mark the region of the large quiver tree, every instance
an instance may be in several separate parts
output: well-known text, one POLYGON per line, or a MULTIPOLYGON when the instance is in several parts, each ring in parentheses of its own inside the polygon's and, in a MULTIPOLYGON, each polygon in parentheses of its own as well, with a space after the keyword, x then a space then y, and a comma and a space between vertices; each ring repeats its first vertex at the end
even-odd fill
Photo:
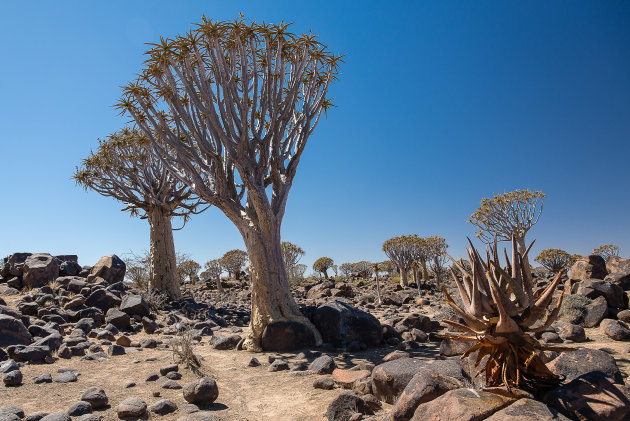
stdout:
POLYGON ((137 129, 125 128, 99 141, 99 146, 96 152, 91 152, 88 158, 84 159, 80 168, 77 168, 73 178, 86 189, 91 189, 104 196, 112 197, 126 204, 123 210, 130 211, 132 215, 147 219, 150 225, 150 265, 149 286, 160 290, 175 298, 181 298, 180 284, 176 268, 176 260, 171 221, 173 217, 183 217, 185 222, 191 213, 198 213, 199 200, 186 185, 182 183, 169 172, 161 159, 157 157, 147 136, 137 129))
POLYGON ((480 206, 471 216, 468 221, 477 227, 476 236, 487 244, 491 244, 496 241, 510 241, 515 238, 519 252, 525 256, 524 266, 527 271, 532 272, 526 253, 527 248, 525 238, 527 233, 538 221, 542 212, 545 195, 542 191, 532 191, 525 189, 495 195, 491 198, 483 198, 480 206))
POLYGON ((312 35, 297 36, 288 32, 288 24, 270 25, 243 22, 215 22, 203 17, 202 22, 185 36, 163 40, 147 53, 146 67, 137 80, 126 87, 119 105, 151 137, 152 143, 176 175, 204 200, 222 210, 241 232, 249 255, 252 281, 252 310, 249 337, 243 346, 253 350, 261 350, 261 338, 266 325, 278 321, 300 322, 312 330, 317 343, 322 338, 307 318, 302 315, 290 292, 286 271, 282 259, 280 231, 288 195, 303 151, 322 114, 332 104, 326 95, 331 82, 335 77, 340 58, 332 54, 312 35))

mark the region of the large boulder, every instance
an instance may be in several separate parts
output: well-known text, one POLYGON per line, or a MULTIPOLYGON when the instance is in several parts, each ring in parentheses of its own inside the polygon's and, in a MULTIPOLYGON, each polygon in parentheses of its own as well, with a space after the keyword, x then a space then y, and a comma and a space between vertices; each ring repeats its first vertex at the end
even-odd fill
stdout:
POLYGON ((263 350, 275 352, 285 352, 313 347, 317 343, 312 330, 302 323, 291 321, 282 321, 268 324, 265 328, 262 335, 261 342, 263 350))
POLYGON ((618 256, 609 256, 606 262, 606 268, 609 273, 624 273, 630 275, 630 259, 625 259, 618 256))
POLYGON ((126 264, 117 255, 113 254, 100 258, 99 260, 92 268, 90 272, 90 278, 99 277, 104 279, 111 284, 123 281, 126 270, 126 264))
POLYGON ((513 402, 515 398, 506 393, 500 394, 482 390, 476 390, 469 388, 461 388, 459 389, 451 390, 433 400, 419 405, 414 414, 412 421, 470 421, 483 420, 513 402))
POLYGON ((382 329, 380 323, 375 317, 368 313, 353 307, 341 301, 335 301, 321 305, 315 310, 312 317, 312 321, 321 334, 323 341, 330 343, 339 348, 344 348, 354 341, 369 346, 378 346, 382 341, 382 329))
POLYGON ((48 346, 34 346, 16 345, 12 345, 7 348, 7 352, 10 358, 16 361, 22 362, 37 363, 43 363, 48 359, 52 358, 51 351, 48 346))
POLYGON ((116 295, 111 292, 104 289, 97 289, 88 296, 84 304, 89 307, 95 307, 105 312, 109 309, 120 305, 121 301, 116 295))
POLYGON ((595 371, 585 374, 574 379, 569 383, 547 393, 544 398, 545 402, 571 419, 587 421, 621 421, 630 419, 630 389, 625 385, 615 383, 602 372, 595 371))
POLYGON ((623 383, 623 377, 612 356, 602 350, 583 348, 574 351, 564 352, 547 364, 548 368, 555 374, 564 376, 569 381, 587 373, 594 371, 600 371, 618 383, 623 383))
POLYGON ((371 407, 361 397, 348 393, 344 393, 337 396, 329 405, 326 414, 327 421, 349 421, 356 414, 370 415, 374 413, 371 407))
POLYGON ((527 398, 523 398, 503 409, 495 413, 486 419, 486 421, 570 421, 570 419, 561 414, 555 409, 550 407, 539 401, 527 398))
POLYGON ((624 290, 619 285, 603 280, 589 278, 581 281, 573 285, 572 289, 572 293, 576 293, 592 299, 595 299, 601 296, 605 298, 609 307, 620 309, 624 309, 628 306, 625 300, 624 290))
POLYGON ((107 311, 105 319, 106 323, 111 323, 117 328, 122 330, 127 328, 130 324, 130 316, 126 313, 119 310, 115 308, 111 308, 107 311))
POLYGON ((439 330, 441 326, 439 322, 431 320, 428 316, 421 315, 417 313, 413 313, 407 315, 395 325, 395 328, 405 327, 409 330, 414 329, 418 329, 424 332, 428 332, 435 331, 439 330))
POLYGON ((594 300, 589 304, 585 308, 585 312, 581 319, 580 324, 581 326, 589 328, 597 326, 608 314, 608 304, 605 298, 600 296, 594 300))
POLYGON ((37 288, 43 286, 56 279, 59 275, 59 265, 56 259, 52 255, 44 253, 39 253, 28 256, 25 261, 23 267, 22 284, 27 288, 37 288))
POLYGON ((23 266, 26 260, 33 253, 14 253, 9 256, 2 269, 2 276, 7 277, 12 276, 21 277, 23 273, 23 266))
POLYGON ((606 267, 606 263, 602 257, 598 255, 590 255, 579 259, 570 269, 569 278, 582 280, 591 278, 598 279, 604 279, 608 273, 606 267))
POLYGON ((4 314, 0 314, 0 347, 6 347, 12 345, 27 345, 31 343, 32 337, 23 323, 19 320, 11 316, 4 314))
POLYGON ((120 310, 126 313, 131 316, 137 315, 142 317, 149 316, 150 312, 149 305, 141 295, 128 294, 124 296, 120 305, 120 310))
POLYGON ((459 359, 435 360, 423 360, 411 358, 400 358, 379 365, 374 368, 372 372, 372 390, 374 395, 378 398, 388 403, 393 404, 398 396, 402 393, 413 377, 422 369, 428 368, 443 375, 455 378, 459 381, 468 381, 467 376, 462 369, 459 359))
POLYGON ((400 396, 396 401, 394 406, 385 421, 407 421, 412 418, 416 409, 419 405, 432 400, 451 390, 463 387, 462 383, 458 380, 449 376, 445 376, 430 369, 425 368, 421 368, 415 374, 405 388, 400 396))
POLYGON ((608 319, 603 319, 600 325, 600 328, 603 332, 607 336, 616 341, 622 341, 630 339, 630 330, 626 324, 618 320, 608 319))

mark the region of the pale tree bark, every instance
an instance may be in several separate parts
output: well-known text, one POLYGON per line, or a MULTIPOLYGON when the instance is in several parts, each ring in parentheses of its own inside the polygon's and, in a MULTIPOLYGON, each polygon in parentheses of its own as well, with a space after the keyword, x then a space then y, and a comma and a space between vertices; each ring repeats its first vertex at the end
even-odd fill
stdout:
POLYGON ((250 351, 258 351, 262 350, 260 341, 265 327, 270 323, 284 321, 292 321, 301 323, 307 326, 313 333, 316 343, 320 344, 322 340, 319 332, 311 322, 301 312, 290 291, 287 273, 285 269, 282 257, 280 235, 280 224, 270 221, 265 221, 260 229, 255 229, 250 226, 239 225, 247 250, 250 264, 250 280, 252 287, 252 310, 250 322, 250 334, 243 346, 250 351))
POLYGON ((381 291, 380 286, 379 274, 378 270, 375 270, 375 278, 377 294, 378 304, 381 305, 382 303, 381 291))
POLYGON ((221 278, 220 276, 216 278, 217 287, 217 291, 221 296, 223 293, 223 287, 221 282, 221 278))
POLYGON ((177 276, 175 252, 170 213, 160 208, 154 208, 147 211, 147 214, 150 226, 150 287, 166 292, 170 296, 177 299, 182 297, 179 280, 177 276))
POLYGON ((422 276, 425 283, 427 283, 429 280, 429 276, 426 261, 424 258, 419 261, 421 261, 422 269, 422 276))
POLYGON ((401 267, 400 270, 401 279, 400 280, 400 285, 403 287, 407 287, 408 285, 408 270, 405 268, 401 267))
POLYGON ((531 267, 529 263, 529 257, 525 255, 526 250, 527 252, 527 247, 526 245, 524 236, 515 236, 516 238, 515 239, 518 245, 518 249, 520 253, 524 256, 523 263, 523 267, 526 272, 530 280, 532 277, 532 271, 531 267))

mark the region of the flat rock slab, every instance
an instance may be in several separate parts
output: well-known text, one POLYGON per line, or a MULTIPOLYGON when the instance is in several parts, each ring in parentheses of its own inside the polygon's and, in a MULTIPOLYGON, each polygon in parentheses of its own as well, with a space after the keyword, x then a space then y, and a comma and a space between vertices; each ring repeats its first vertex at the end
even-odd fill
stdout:
POLYGON ((147 405, 145 401, 139 398, 127 398, 120 403, 117 407, 116 411, 119 418, 130 417, 139 417, 145 414, 147 409, 147 405))
POLYGON ((481 420, 486 418, 515 401, 514 397, 505 396, 480 390, 476 390, 464 388, 449 391, 437 398, 424 404, 419 405, 414 414, 412 421, 472 421, 481 420))
POLYGON ((352 388, 353 385, 357 380, 369 377, 371 373, 369 370, 355 370, 339 369, 335 369, 332 374, 334 379, 335 383, 345 388, 352 388))
POLYGON ((54 382, 61 383, 63 383, 76 382, 78 377, 76 373, 72 372, 62 372, 62 373, 58 375, 54 378, 54 382))
POLYGON ((569 421, 570 419, 560 413, 555 409, 549 407, 543 403, 532 399, 524 398, 525 399, 520 399, 511 405, 495 413, 486 420, 489 421, 569 421))

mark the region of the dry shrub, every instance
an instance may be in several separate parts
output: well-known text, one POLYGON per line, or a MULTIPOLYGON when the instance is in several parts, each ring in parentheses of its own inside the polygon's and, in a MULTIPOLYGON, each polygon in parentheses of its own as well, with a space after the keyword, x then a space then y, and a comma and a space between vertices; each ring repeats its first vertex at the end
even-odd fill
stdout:
POLYGON ((163 309, 168 299, 167 295, 158 290, 154 289, 149 291, 142 291, 141 295, 145 300, 149 306, 152 311, 157 312, 163 309))
POLYGON ((179 341, 173 344, 173 356, 176 363, 183 364, 196 375, 199 377, 204 377, 204 374, 201 370, 201 363, 194 351, 194 335, 191 329, 187 328, 179 337, 179 341))
POLYGON ((593 302, 592 300, 585 296, 577 294, 574 294, 565 296, 559 313, 558 320, 571 323, 577 323, 586 313, 586 307, 593 302))

